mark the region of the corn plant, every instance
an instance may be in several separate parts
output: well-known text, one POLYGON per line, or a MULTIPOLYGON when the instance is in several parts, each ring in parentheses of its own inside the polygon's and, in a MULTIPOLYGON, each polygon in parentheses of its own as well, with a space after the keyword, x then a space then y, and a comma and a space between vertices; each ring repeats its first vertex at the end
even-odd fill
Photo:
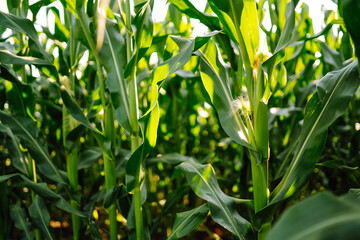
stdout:
POLYGON ((192 239, 354 239, 360 234, 358 165, 360 152, 359 67, 359 5, 355 0, 338 1, 338 12, 328 11, 323 15, 326 26, 318 34, 314 32, 308 6, 300 1, 270 0, 208 0, 204 11, 198 10, 190 0, 169 0, 167 16, 163 22, 154 22, 152 15, 157 14, 156 1, 147 0, 87 1, 66 0, 33 2, 18 0, 5 2, 8 11, 0 13, 0 68, 1 90, 0 117, 1 188, 0 239, 120 239, 177 239, 187 236, 192 239), (194 18, 209 30, 207 34, 192 35, 192 22, 194 18), (37 19, 47 19, 47 23, 39 26, 37 19))

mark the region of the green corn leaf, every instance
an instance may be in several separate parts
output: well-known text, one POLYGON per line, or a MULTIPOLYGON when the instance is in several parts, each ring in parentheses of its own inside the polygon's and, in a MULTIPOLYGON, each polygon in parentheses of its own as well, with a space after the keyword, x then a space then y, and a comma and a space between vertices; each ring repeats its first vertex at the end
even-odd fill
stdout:
POLYGON ((7 28, 9 28, 17 32, 19 32, 27 34, 34 44, 30 47, 33 47, 35 51, 41 53, 41 54, 44 58, 46 60, 51 64, 52 60, 49 54, 50 53, 46 53, 38 39, 38 36, 33 24, 29 19, 20 17, 9 13, 1 12, 0 10, 0 21, 1 25, 7 28))
POLYGON ((271 76, 272 71, 277 62, 279 62, 279 58, 277 60, 278 54, 281 51, 290 44, 295 42, 298 38, 298 34, 295 27, 295 9, 294 4, 291 0, 287 5, 287 11, 288 13, 285 24, 284 29, 282 30, 280 38, 277 44, 272 56, 267 60, 263 63, 264 68, 267 72, 268 74, 269 79, 271 76))
POLYGON ((344 20, 346 27, 347 30, 350 34, 355 46, 355 52, 357 57, 359 58, 360 56, 360 33, 358 29, 358 27, 360 23, 360 17, 359 13, 360 9, 360 2, 356 0, 340 0, 342 1, 338 1, 339 10, 344 20))
POLYGON ((203 222, 207 215, 209 211, 209 209, 208 204, 203 204, 201 206, 186 212, 177 213, 176 216, 175 220, 171 233, 167 239, 169 240, 182 238, 191 232, 202 222, 203 222))
POLYGON ((354 62, 340 70, 331 72, 325 75, 317 84, 317 91, 306 105, 305 116, 304 122, 296 150, 291 163, 283 178, 271 195, 271 200, 268 206, 263 211, 258 213, 255 217, 254 223, 256 227, 260 227, 263 220, 268 221, 267 216, 269 216, 268 211, 272 211, 273 205, 289 197, 299 190, 318 161, 325 143, 327 134, 327 130, 332 123, 340 116, 344 113, 352 97, 355 93, 360 83, 359 73, 357 67, 358 61, 354 62))
MULTIPOLYGON (((246 51, 248 57, 245 57, 245 61, 249 61, 250 65, 254 64, 255 54, 259 47, 260 38, 259 37, 259 27, 257 15, 256 4, 254 0, 245 0, 247 1, 239 0, 222 1, 220 0, 210 0, 209 5, 219 18, 220 22, 222 23, 227 33, 233 41, 239 43, 242 51, 246 51)), ((242 53, 244 57, 244 52, 242 52, 242 53)))
POLYGON ((88 148, 81 152, 80 153, 78 156, 78 170, 82 169, 87 168, 93 165, 94 162, 99 159, 102 155, 102 153, 100 149, 98 148, 94 148, 88 147, 88 148))
POLYGON ((200 65, 201 77, 205 88, 211 99, 211 100, 214 105, 219 117, 221 125, 225 131, 232 139, 238 143, 251 149, 254 149, 248 142, 246 135, 246 129, 237 109, 233 108, 233 99, 229 85, 229 78, 225 64, 221 58, 219 50, 213 41, 209 41, 204 51, 204 53, 200 51, 197 52, 200 57, 200 65))
POLYGON ((83 218, 89 218, 88 214, 79 211, 74 209, 63 197, 56 193, 50 190, 47 184, 45 183, 36 183, 32 181, 23 175, 18 173, 14 173, 16 174, 2 175, 0 177, 0 182, 3 182, 11 178, 16 177, 20 177, 24 182, 25 186, 29 187, 31 189, 37 194, 43 198, 51 201, 57 207, 69 213, 74 214, 83 218))
POLYGON ((50 228, 50 216, 47 208, 42 198, 38 196, 36 196, 36 197, 29 208, 29 212, 30 216, 34 223, 39 229, 45 239, 54 239, 54 235, 50 228))
POLYGON ((124 74, 124 78, 127 79, 135 73, 135 69, 138 62, 146 53, 152 43, 154 27, 151 15, 150 0, 144 3, 146 4, 141 4, 135 8, 140 8, 132 22, 136 27, 135 40, 136 47, 135 52, 126 67, 124 74))
POLYGON ((245 239, 246 236, 251 227, 250 223, 239 215, 235 207, 235 199, 224 194, 218 183, 213 169, 210 164, 203 165, 194 161, 189 161, 178 165, 184 174, 188 183, 196 194, 201 198, 207 201, 209 206, 212 218, 218 223, 231 232, 240 239, 245 239))
POLYGON ((12 83, 19 85, 26 85, 25 83, 19 80, 16 76, 15 74, 8 70, 8 68, 6 66, 0 65, 0 77, 4 78, 6 80, 10 81, 12 83))
POLYGON ((0 58, 7 57, 3 59, 19 62, 16 64, 33 64, 46 75, 50 77, 56 81, 59 81, 59 77, 56 68, 52 64, 53 59, 52 55, 46 52, 43 48, 40 42, 39 42, 37 33, 32 23, 29 19, 16 16, 12 14, 6 13, 0 11, 0 21, 1 25, 14 31, 27 34, 29 37, 29 46, 31 55, 40 59, 26 59, 30 57, 19 58, 15 59, 15 57, 8 54, 4 54, 2 50, 3 56, 0 58), (26 63, 26 60, 36 60, 36 63, 26 63))
POLYGON ((357 239, 360 234, 360 213, 359 200, 350 194, 348 194, 342 197, 337 197, 328 192, 321 192, 302 201, 285 211, 285 213, 281 216, 267 236, 267 240, 283 239, 294 240, 305 240, 316 239, 320 240, 341 239, 346 239, 353 240, 357 239))
POLYGON ((162 63, 153 71, 152 76, 151 100, 151 106, 145 114, 145 115, 150 112, 157 102, 158 98, 158 84, 181 68, 190 60, 195 44, 195 39, 188 39, 182 38, 175 36, 171 36, 171 37, 179 47, 180 51, 177 55, 174 56, 162 63))
POLYGON ((160 114, 160 110, 157 102, 152 110, 143 120, 145 123, 144 140, 142 144, 138 147, 127 162, 126 165, 126 188, 129 193, 134 189, 137 178, 137 173, 141 166, 142 162, 156 145, 157 137, 157 133, 159 122, 160 114))
POLYGON ((332 66, 334 70, 338 70, 342 68, 343 66, 341 58, 340 53, 334 50, 327 44, 323 42, 321 42, 321 52, 324 58, 324 61, 332 66))
POLYGON ((76 12, 77 1, 75 0, 60 0, 60 1, 66 9, 70 11, 70 13, 75 14, 76 12))
POLYGON ((192 18, 200 20, 200 22, 209 27, 213 30, 217 30, 221 29, 218 18, 209 14, 201 12, 195 8, 193 4, 188 0, 169 0, 168 2, 172 4, 182 12, 188 16, 192 18))
POLYGON ((14 134, 21 139, 21 143, 26 147, 34 159, 40 172, 46 176, 53 181, 61 183, 66 184, 64 177, 60 173, 58 169, 54 164, 47 150, 44 145, 40 140, 39 136, 39 129, 37 128, 32 120, 14 116, 10 114, 0 110, 0 119, 3 124, 11 129, 14 134))
POLYGON ((119 196, 123 187, 123 185, 118 186, 117 184, 116 186, 114 186, 106 193, 103 204, 104 208, 108 208, 113 204, 114 204, 119 196))
MULTIPOLYGON (((212 31, 217 31, 222 29, 220 25, 219 18, 199 11, 194 6, 189 0, 169 0, 169 2, 185 14, 190 17, 198 20, 205 25, 212 31)), ((232 67, 235 69, 237 68, 237 64, 235 60, 236 57, 233 50, 229 36, 225 34, 216 34, 216 39, 219 44, 224 51, 232 67)), ((200 47, 195 46, 194 51, 200 47)))
POLYGON ((110 159, 114 159, 113 155, 111 151, 111 144, 110 140, 105 137, 101 132, 94 127, 86 117, 79 106, 77 104, 68 92, 64 87, 61 87, 61 97, 67 110, 72 117, 80 123, 86 127, 91 130, 91 132, 99 145, 103 153, 110 159))
POLYGON ((190 157, 182 155, 178 153, 170 153, 160 156, 161 157, 151 158, 147 159, 146 163, 149 164, 154 164, 158 162, 159 161, 164 162, 162 163, 172 164, 176 165, 186 161, 190 161, 194 160, 190 157))
POLYGON ((23 65, 27 64, 36 65, 51 65, 51 63, 46 60, 41 59, 33 57, 20 56, 12 54, 10 51, 6 50, 1 50, 0 48, 0 58, 1 63, 6 64, 14 64, 23 65))
MULTIPOLYGON (((158 103, 158 83, 162 81, 181 68, 190 60, 196 41, 195 39, 188 39, 172 36, 173 39, 181 50, 178 54, 167 60, 161 64, 152 72, 152 77, 151 103, 150 107, 143 117, 146 123, 145 130, 145 137, 144 141, 136 151, 131 156, 126 165, 126 187, 129 192, 133 190, 135 185, 137 171, 141 166, 142 162, 154 147, 157 139, 157 131, 159 123, 159 117, 160 115, 158 103)), ((198 41, 203 41, 203 39, 199 39, 198 41)))
POLYGON ((123 77, 123 73, 126 63, 126 48, 124 40, 117 26, 107 22, 104 35, 104 43, 101 51, 100 56, 107 72, 107 81, 106 79, 107 87, 110 92, 112 101, 115 109, 115 114, 116 118, 121 125, 127 132, 131 133, 129 103, 127 89, 127 85, 125 80, 123 77))
POLYGON ((27 176, 29 175, 29 169, 27 164, 23 153, 20 149, 19 146, 20 142, 18 138, 12 133, 11 129, 2 124, 0 124, 0 132, 2 132, 6 134, 9 138, 6 142, 7 148, 12 161, 13 166, 19 170, 19 171, 27 176))
POLYGON ((10 215, 13 221, 14 221, 15 227, 22 230, 24 234, 24 239, 31 240, 35 239, 34 238, 34 234, 32 230, 31 232, 30 225, 31 225, 26 219, 26 214, 25 209, 21 207, 20 202, 21 201, 17 201, 17 203, 13 205, 10 206, 10 215))
POLYGON ((142 49, 146 49, 145 51, 151 46, 153 37, 153 33, 154 29, 151 10, 150 6, 150 2, 149 0, 145 2, 145 3, 138 6, 135 6, 136 9, 139 8, 135 17, 132 22, 132 24, 134 24, 136 28, 135 38, 135 42, 138 50, 142 49))

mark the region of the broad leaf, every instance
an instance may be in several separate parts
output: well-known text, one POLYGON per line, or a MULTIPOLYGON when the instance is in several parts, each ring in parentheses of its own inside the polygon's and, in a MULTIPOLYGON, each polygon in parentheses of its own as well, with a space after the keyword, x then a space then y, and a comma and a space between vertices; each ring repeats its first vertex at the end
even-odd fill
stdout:
POLYGON ((15 55, 10 52, 7 50, 0 50, 0 59, 1 63, 6 64, 14 64, 23 65, 27 64, 38 65, 52 65, 47 60, 39 59, 40 58, 21 56, 15 55))
POLYGON ((60 173, 58 169, 54 164, 47 150, 44 145, 40 140, 39 136, 39 129, 37 128, 32 120, 13 116, 3 111, 0 111, 0 119, 3 124, 11 129, 14 134, 21 139, 21 143, 26 147, 34 159, 38 168, 40 172, 53 181, 61 183, 66 184, 64 177, 60 173))
POLYGON ((175 222, 172 229, 171 233, 167 239, 169 240, 176 239, 183 237, 191 232, 202 222, 203 222, 207 215, 209 211, 209 209, 208 204, 204 204, 199 207, 196 208, 189 211, 178 213, 176 215, 175 222))
POLYGON ((50 216, 47 208, 42 198, 38 196, 36 196, 29 209, 29 212, 30 216, 35 224, 40 230, 45 239, 54 239, 54 236, 50 229, 50 216))
POLYGON ((13 174, 5 175, 0 176, 0 182, 2 182, 14 177, 20 177, 24 182, 25 186, 29 187, 31 189, 37 194, 43 198, 52 201, 55 205, 57 207, 69 213, 74 214, 83 218, 88 218, 89 216, 85 213, 74 209, 63 197, 56 193, 50 190, 46 183, 36 183, 32 181, 23 175, 18 173, 13 174))
POLYGON ((275 204, 290 196, 299 190, 318 161, 324 146, 326 140, 327 130, 332 123, 340 116, 344 113, 352 97, 355 93, 360 83, 359 73, 357 67, 358 62, 356 61, 338 71, 334 71, 327 74, 317 83, 317 91, 306 105, 305 116, 304 122, 300 137, 298 141, 297 147, 291 163, 283 178, 271 195, 271 201, 268 206, 263 211, 258 213, 255 217, 254 223, 256 227, 260 227, 262 222, 271 220, 267 218, 272 215, 268 213, 275 204))
POLYGON ((302 240, 311 239, 325 240, 338 239, 357 239, 360 234, 360 213, 359 200, 349 194, 343 197, 339 198, 328 192, 322 192, 300 202, 287 210, 285 212, 275 224, 266 239, 269 240, 276 239, 302 240))
POLYGON ((0 11, 0 19, 1 25, 7 28, 9 28, 17 32, 19 32, 27 34, 34 44, 33 47, 35 51, 41 53, 44 58, 51 64, 52 60, 49 54, 45 52, 45 51, 40 43, 38 39, 38 36, 33 24, 29 19, 20 17, 15 15, 3 12, 0 11))
POLYGON ((104 42, 102 49, 100 53, 101 58, 107 72, 107 81, 106 79, 107 86, 110 92, 112 101, 115 109, 115 114, 116 118, 121 125, 127 132, 131 133, 129 103, 127 89, 127 85, 125 80, 123 77, 123 72, 126 65, 126 48, 124 40, 117 26, 108 22, 105 29, 104 42))
POLYGON ((251 227, 250 223, 239 215, 236 209, 235 203, 235 199, 224 194, 218 183, 213 169, 210 164, 203 165, 194 161, 188 161, 190 162, 185 162, 179 165, 179 167, 183 172, 188 183, 196 194, 197 195, 208 202, 212 218, 218 223, 231 232, 240 239, 245 239, 246 236, 251 227))
POLYGON ((80 123, 86 127, 91 130, 91 132, 98 143, 102 151, 108 158, 113 159, 114 159, 113 155, 111 151, 111 144, 110 140, 105 137, 101 132, 94 127, 86 117, 79 106, 77 104, 71 96, 64 87, 61 87, 61 97, 65 105, 67 110, 72 117, 80 123))
POLYGON ((198 54, 200 57, 200 65, 201 77, 205 88, 210 97, 212 102, 214 105, 219 117, 221 125, 225 131, 234 141, 251 149, 253 149, 248 142, 247 135, 247 131, 238 111, 240 110, 233 108, 233 99, 229 85, 229 78, 225 64, 222 59, 218 49, 213 41, 209 41, 204 51, 204 53, 198 50, 198 54))

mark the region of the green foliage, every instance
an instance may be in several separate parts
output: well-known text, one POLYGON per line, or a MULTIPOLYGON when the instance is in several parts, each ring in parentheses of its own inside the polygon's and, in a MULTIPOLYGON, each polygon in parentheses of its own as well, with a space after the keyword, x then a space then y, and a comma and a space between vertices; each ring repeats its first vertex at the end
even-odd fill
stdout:
POLYGON ((224 1, 209 0, 202 10, 190 0, 168 0, 169 9, 165 20, 157 23, 152 16, 158 12, 156 1, 81 1, 77 0, 39 1, 33 4, 24 1, 6 1, 8 12, 0 12, 0 193, 0 239, 133 239, 315 239, 354 239, 358 236, 359 220, 360 105, 359 84, 359 2, 354 0, 338 0, 338 12, 327 10, 312 19, 310 8, 303 1, 237 0, 224 1), (193 25, 195 18, 209 33, 198 34, 193 25), (324 28, 315 33, 312 22, 322 20, 324 28))

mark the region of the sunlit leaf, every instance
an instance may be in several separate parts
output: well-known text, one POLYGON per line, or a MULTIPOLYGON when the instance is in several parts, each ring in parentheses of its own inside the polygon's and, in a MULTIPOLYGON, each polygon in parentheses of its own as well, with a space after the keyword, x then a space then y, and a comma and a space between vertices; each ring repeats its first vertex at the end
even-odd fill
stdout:
POLYGON ((246 239, 247 234, 250 229, 250 223, 239 215, 235 207, 235 199, 224 194, 218 183, 213 169, 210 164, 203 165, 194 161, 188 161, 190 162, 185 162, 179 165, 179 167, 183 172, 188 183, 196 194, 208 202, 212 218, 218 223, 231 232, 240 239, 246 239))
POLYGON ((219 51, 214 42, 209 41, 204 51, 204 53, 199 51, 200 61, 200 66, 201 76, 204 86, 214 105, 219 117, 221 125, 225 131, 234 141, 251 149, 254 148, 248 143, 247 136, 247 131, 239 113, 240 109, 235 109, 233 106, 234 99, 229 86, 229 77, 226 68, 219 51))
MULTIPOLYGON (((309 101, 306 106, 305 117, 301 133, 293 159, 283 178, 271 195, 271 200, 268 206, 263 211, 258 213, 258 219, 255 215, 256 219, 260 221, 266 221, 268 214, 276 203, 294 194, 304 183, 307 179, 309 174, 318 161, 322 152, 326 140, 327 130, 332 123, 340 116, 344 113, 352 97, 360 84, 360 80, 357 65, 357 60, 339 71, 334 71, 329 73, 319 80, 317 87, 317 91, 309 101)), ((254 224, 258 227, 261 225, 256 220, 254 224)))

